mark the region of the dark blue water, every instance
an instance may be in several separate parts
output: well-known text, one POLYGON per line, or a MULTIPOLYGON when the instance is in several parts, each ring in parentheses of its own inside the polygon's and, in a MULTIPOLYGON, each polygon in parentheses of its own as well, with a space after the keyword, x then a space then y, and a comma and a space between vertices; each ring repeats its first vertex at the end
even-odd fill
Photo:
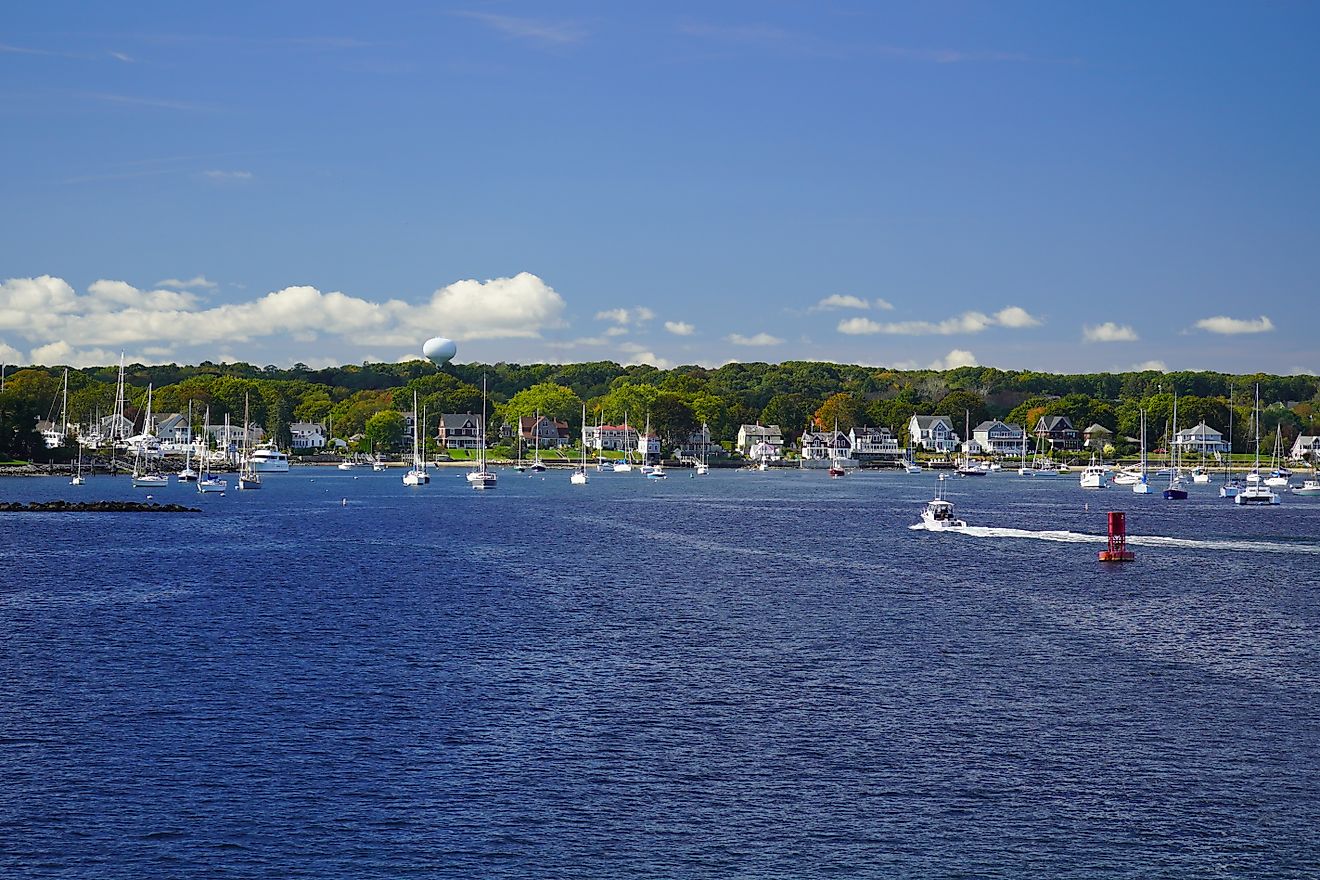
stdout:
MULTIPOLYGON (((1320 873, 1320 537, 1320 500, 1288 499, 1278 509, 1238 509, 1199 485, 1188 502, 1078 489, 1075 478, 1036 482, 1005 475, 953 483, 953 497, 974 535, 911 532, 933 476, 724 473, 652 483, 630 475, 594 475, 588 487, 505 472, 495 492, 476 493, 452 470, 424 489, 404 489, 399 474, 310 470, 269 478, 261 492, 206 497, 176 486, 152 494, 204 507, 203 514, 0 514, 0 877, 1313 877, 1320 873), (1135 564, 1103 568, 1081 534, 1101 532, 1107 507, 1127 510, 1133 532, 1176 539, 1138 545, 1135 564)), ((0 482, 3 499, 144 496, 104 476, 80 490, 54 478, 0 482)))

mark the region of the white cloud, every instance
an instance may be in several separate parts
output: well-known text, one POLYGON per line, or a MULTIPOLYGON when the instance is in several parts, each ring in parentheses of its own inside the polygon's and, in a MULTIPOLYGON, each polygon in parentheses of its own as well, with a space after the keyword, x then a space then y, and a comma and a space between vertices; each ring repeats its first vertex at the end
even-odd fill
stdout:
POLYGON ((1165 362, 1158 360, 1150 360, 1134 365, 1130 370, 1136 372, 1155 371, 1164 373, 1169 371, 1165 362))
POLYGON ((772 346, 781 344, 784 340, 764 332, 749 336, 735 333, 725 337, 727 341, 733 344, 743 346, 772 346))
POLYGON ((946 335, 979 333, 992 326, 1019 328, 1037 326, 1042 322, 1019 307, 1009 306, 991 316, 975 311, 969 311, 939 322, 921 321, 879 322, 861 316, 840 321, 837 331, 849 335, 871 335, 876 334, 899 335, 946 335))
POLYGON ((929 369, 936 370, 949 370, 966 366, 978 366, 978 362, 974 354, 966 350, 954 349, 942 358, 937 359, 929 365, 929 369))
POLYGON ((695 331, 695 326, 689 323, 680 321, 666 321, 664 324, 665 329, 672 334, 680 336, 691 336, 695 331))
POLYGON ((1121 342, 1136 341, 1140 338, 1134 329, 1128 325, 1120 325, 1114 322, 1106 322, 1099 325, 1083 327, 1083 337, 1085 342, 1121 342))
POLYGON ((545 329, 562 326, 563 298, 536 275, 522 273, 510 278, 459 281, 436 290, 426 302, 414 304, 398 300, 377 302, 306 286, 288 287, 253 300, 199 309, 193 293, 173 290, 142 291, 122 281, 98 280, 79 296, 64 280, 47 276, 13 279, 0 283, 0 329, 11 329, 39 346, 76 341, 77 346, 121 345, 164 342, 191 346, 242 343, 259 337, 285 336, 311 341, 321 334, 340 336, 359 345, 412 345, 432 331, 463 340, 495 338, 536 338, 545 329))
POLYGON ((866 310, 870 308, 870 304, 867 300, 851 295, 834 294, 819 300, 809 311, 820 311, 846 308, 866 310))
MULTIPOLYGON (((48 344, 36 347, 30 352, 30 362, 35 365, 50 366, 64 365, 78 368, 94 366, 101 366, 118 362, 122 350, 106 348, 76 348, 63 340, 59 340, 48 344)), ((129 351, 123 353, 127 363, 156 364, 168 363, 173 359, 171 350, 158 347, 149 347, 137 352, 129 351)))
POLYGON ((623 366, 642 364, 648 364, 661 369, 669 369, 674 366, 673 362, 665 358, 660 357, 640 344, 628 342, 620 345, 618 350, 630 356, 623 361, 623 366))
POLYGON ((207 279, 202 275, 197 275, 190 279, 183 280, 174 278, 169 278, 156 282, 157 287, 169 288, 186 290, 191 288, 214 289, 219 285, 207 279))
POLYGON ((876 298, 874 301, 874 305, 877 309, 884 310, 893 310, 894 308, 893 304, 882 298, 876 298))
POLYGON ((0 362, 7 364, 15 364, 23 360, 21 352, 0 340, 0 362))
POLYGON ((1000 326, 1014 328, 1022 328, 1038 326, 1042 323, 1039 319, 1029 314, 1026 310, 1016 306, 1009 306, 996 313, 994 317, 996 323, 1000 326))
POLYGON ((605 336, 612 337, 626 335, 629 331, 627 327, 619 325, 615 325, 605 329, 604 334, 605 336))
POLYGON ((1194 326, 1212 333, 1229 335, 1259 333, 1272 331, 1275 327, 1271 321, 1266 315, 1254 320, 1239 319, 1223 316, 1217 316, 1198 320, 1194 326))
POLYGON ((638 306, 632 309, 620 307, 597 312, 594 317, 599 321, 608 321, 621 326, 632 326, 641 324, 654 319, 655 313, 650 309, 644 306, 638 306))

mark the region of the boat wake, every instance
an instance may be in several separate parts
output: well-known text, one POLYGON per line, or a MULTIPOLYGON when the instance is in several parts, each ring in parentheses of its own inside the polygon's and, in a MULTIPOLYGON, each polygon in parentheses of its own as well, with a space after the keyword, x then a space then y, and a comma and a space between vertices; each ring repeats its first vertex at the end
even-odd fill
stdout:
MULTIPOLYGON (((1180 538, 1152 535, 1128 535, 1128 544, 1140 546, 1273 553, 1320 555, 1320 545, 1309 543, 1292 543, 1228 539, 1218 540, 1180 538)), ((1080 543, 1103 544, 1107 542, 1107 535, 1083 533, 1064 530, 1042 530, 1038 531, 1010 528, 969 526, 946 531, 981 538, 998 538, 1038 540, 1066 543, 1080 543)))

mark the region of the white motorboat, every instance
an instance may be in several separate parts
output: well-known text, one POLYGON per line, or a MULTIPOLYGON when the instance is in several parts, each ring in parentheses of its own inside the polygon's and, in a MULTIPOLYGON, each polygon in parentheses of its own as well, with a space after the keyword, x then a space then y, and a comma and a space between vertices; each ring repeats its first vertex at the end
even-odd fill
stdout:
POLYGON ((1301 496, 1315 496, 1320 495, 1320 479, 1312 478, 1304 480, 1301 486, 1292 486, 1290 491, 1293 494, 1301 496))
POLYGON ((927 503, 921 515, 921 522, 912 527, 935 531, 944 531, 965 528, 968 524, 963 520, 956 518, 953 503, 947 500, 945 489, 946 475, 940 474, 937 481, 936 497, 927 503))
POLYGON ((346 459, 338 463, 337 468, 344 471, 352 470, 356 468, 356 462, 350 459, 346 459))
POLYGON ((658 463, 653 466, 650 466, 650 471, 645 474, 646 478, 651 479, 665 479, 668 475, 664 468, 663 464, 658 463))
POLYGON ((1096 455, 1093 453, 1088 464, 1082 471, 1079 478, 1080 488, 1100 489, 1108 487, 1109 469, 1105 467, 1102 461, 1097 461, 1096 455))
POLYGON ((249 456, 252 468, 256 473, 288 473, 290 468, 289 456, 280 450, 274 441, 267 441, 254 447, 249 456))

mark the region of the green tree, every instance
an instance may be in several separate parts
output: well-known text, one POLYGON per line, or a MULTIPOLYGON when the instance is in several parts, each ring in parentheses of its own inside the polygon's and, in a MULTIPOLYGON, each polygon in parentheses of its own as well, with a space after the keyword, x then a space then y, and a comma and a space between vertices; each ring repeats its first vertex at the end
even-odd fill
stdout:
POLYGON ((565 386, 548 382, 541 382, 516 393, 502 408, 504 418, 510 422, 525 416, 532 416, 538 413, 552 419, 575 423, 580 417, 582 401, 573 390, 565 386))
POLYGON ((969 429, 988 419, 989 415, 984 399, 980 395, 964 390, 956 390, 946 395, 933 407, 936 413, 948 416, 954 423, 955 429, 961 437, 965 422, 969 429))
POLYGON ((671 392, 662 392, 657 395, 650 412, 652 428, 661 439, 662 444, 672 448, 682 442, 700 426, 691 407, 684 401, 681 395, 671 392))
POLYGON ((396 452, 403 445, 407 428, 407 422, 403 414, 394 410, 382 410, 369 417, 365 424, 364 439, 375 451, 396 452))
POLYGON ((626 415, 632 426, 642 426, 646 417, 660 392, 654 385, 626 382, 617 382, 612 389, 602 400, 602 407, 605 420, 617 424, 622 422, 626 415))
MULTIPOLYGON (((760 413, 758 420, 763 425, 778 425, 787 442, 793 442, 800 436, 813 410, 813 401, 804 394, 796 393, 779 393, 770 398, 760 413)), ((736 433, 736 425, 732 433, 736 433)))

